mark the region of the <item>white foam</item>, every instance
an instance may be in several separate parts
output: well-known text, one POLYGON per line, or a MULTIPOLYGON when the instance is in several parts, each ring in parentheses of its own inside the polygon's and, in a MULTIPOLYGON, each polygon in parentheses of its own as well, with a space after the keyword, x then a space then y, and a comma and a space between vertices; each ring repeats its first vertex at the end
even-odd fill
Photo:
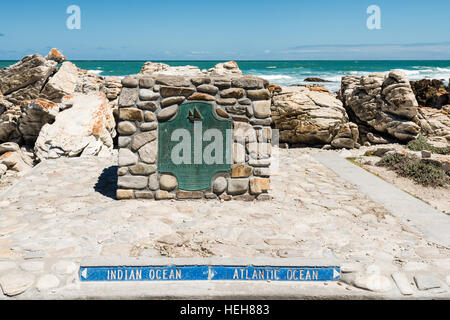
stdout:
POLYGON ((104 71, 102 70, 86 70, 90 73, 94 73, 93 74, 99 75, 104 71))
POLYGON ((268 80, 275 80, 290 79, 294 79, 293 77, 286 75, 279 74, 275 75, 261 75, 259 76, 263 77, 268 80))

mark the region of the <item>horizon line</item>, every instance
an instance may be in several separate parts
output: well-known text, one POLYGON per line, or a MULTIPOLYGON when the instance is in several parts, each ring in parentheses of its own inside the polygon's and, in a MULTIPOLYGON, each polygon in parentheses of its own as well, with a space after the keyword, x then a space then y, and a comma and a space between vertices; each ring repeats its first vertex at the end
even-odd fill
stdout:
MULTIPOLYGON (((220 61, 255 62, 267 62, 306 61, 450 61, 450 59, 194 59, 196 60, 188 59, 129 59, 131 60, 123 59, 67 59, 64 61, 77 61, 92 62, 101 61, 124 62, 215 62, 220 61)), ((19 59, 0 59, 0 61, 19 61, 23 59, 23 58, 19 59)))

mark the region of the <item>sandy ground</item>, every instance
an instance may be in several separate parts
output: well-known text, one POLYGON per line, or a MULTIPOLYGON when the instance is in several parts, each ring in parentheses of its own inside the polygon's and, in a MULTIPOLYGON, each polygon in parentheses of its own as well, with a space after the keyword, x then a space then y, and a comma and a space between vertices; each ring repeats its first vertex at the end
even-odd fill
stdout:
POLYGON ((386 181, 416 197, 427 203, 440 211, 450 215, 450 186, 444 187, 438 187, 434 188, 430 187, 425 187, 419 184, 414 183, 412 180, 399 176, 395 173, 385 168, 372 165, 366 165, 363 167, 373 173, 374 173, 386 181))
MULTIPOLYGON (((386 181, 392 184, 398 188, 422 200, 440 211, 450 215, 450 185, 443 187, 426 187, 416 183, 411 179, 399 176, 394 172, 384 167, 380 167, 375 165, 382 158, 378 157, 365 157, 364 154, 369 150, 375 150, 379 148, 391 148, 399 152, 407 152, 421 157, 421 152, 414 152, 399 144, 390 144, 388 145, 384 145, 367 147, 363 147, 359 149, 355 149, 343 152, 350 152, 348 157, 354 157, 358 163, 362 164, 362 167, 386 181)), ((433 154, 432 159, 447 158, 449 156, 433 154)))

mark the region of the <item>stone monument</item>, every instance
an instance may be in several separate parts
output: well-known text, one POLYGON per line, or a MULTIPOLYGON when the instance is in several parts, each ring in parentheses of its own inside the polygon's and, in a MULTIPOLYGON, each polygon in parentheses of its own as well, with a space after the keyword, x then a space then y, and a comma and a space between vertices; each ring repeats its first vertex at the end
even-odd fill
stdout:
POLYGON ((123 87, 119 100, 119 158, 117 199, 154 199, 159 200, 172 199, 185 200, 183 199, 269 200, 272 128, 271 130, 271 97, 268 88, 269 82, 257 77, 238 75, 212 76, 207 74, 179 76, 159 74, 127 76, 122 81, 123 87))

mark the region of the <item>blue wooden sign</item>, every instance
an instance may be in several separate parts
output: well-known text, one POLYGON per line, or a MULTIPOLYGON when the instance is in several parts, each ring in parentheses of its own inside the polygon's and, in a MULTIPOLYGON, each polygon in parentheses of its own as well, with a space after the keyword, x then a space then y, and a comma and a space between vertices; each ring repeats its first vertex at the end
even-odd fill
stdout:
POLYGON ((121 282, 126 281, 199 281, 211 280, 216 281, 220 280, 229 281, 315 281, 323 282, 326 281, 338 281, 340 278, 340 267, 310 267, 276 266, 235 266, 197 265, 195 266, 138 266, 84 267, 80 267, 80 280, 84 282, 99 281, 121 282))

